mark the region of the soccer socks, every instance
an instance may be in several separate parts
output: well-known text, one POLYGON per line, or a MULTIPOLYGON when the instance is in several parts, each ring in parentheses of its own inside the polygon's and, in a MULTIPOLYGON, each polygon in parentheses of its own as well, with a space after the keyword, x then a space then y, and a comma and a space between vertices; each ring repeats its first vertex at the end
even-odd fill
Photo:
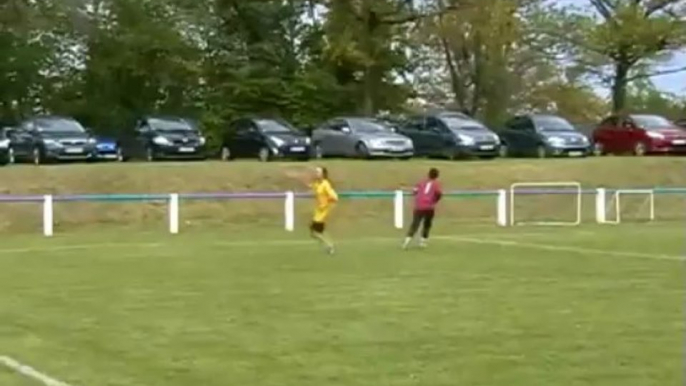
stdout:
POLYGON ((402 245, 403 249, 407 249, 409 246, 412 240, 412 237, 406 237, 402 245))

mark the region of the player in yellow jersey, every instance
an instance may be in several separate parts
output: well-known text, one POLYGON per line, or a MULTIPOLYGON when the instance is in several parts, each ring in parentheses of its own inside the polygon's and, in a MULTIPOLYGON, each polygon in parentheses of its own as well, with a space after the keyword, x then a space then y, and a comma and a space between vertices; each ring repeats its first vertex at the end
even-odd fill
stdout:
POLYGON ((338 201, 338 196, 335 190, 334 190, 328 177, 328 170, 324 167, 316 167, 315 172, 314 181, 308 182, 308 186, 312 188, 315 200, 315 206, 310 228, 311 236, 319 241, 324 247, 329 254, 333 254, 335 250, 333 243, 325 234, 326 222, 332 209, 338 201))

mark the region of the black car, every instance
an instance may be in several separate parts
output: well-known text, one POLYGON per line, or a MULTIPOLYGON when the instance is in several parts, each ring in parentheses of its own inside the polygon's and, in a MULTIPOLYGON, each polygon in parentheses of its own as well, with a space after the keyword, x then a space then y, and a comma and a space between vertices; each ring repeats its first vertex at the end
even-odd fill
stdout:
POLYGON ((193 126, 186 118, 167 116, 148 116, 138 120, 135 127, 134 136, 125 138, 121 141, 123 157, 128 160, 134 158, 142 158, 148 161, 167 159, 202 159, 206 158, 205 147, 206 141, 198 129, 193 126))
POLYGON ((452 159, 460 157, 476 157, 486 159, 491 159, 498 156, 500 143, 499 137, 482 123, 462 113, 456 112, 439 112, 437 113, 421 115, 412 117, 396 129, 397 132, 411 138, 414 144, 414 151, 416 156, 434 156, 452 159))
POLYGON ((579 131, 564 118, 554 115, 532 114, 515 116, 506 122, 504 130, 500 134, 503 144, 501 148, 501 156, 535 156, 541 158, 552 156, 584 157, 589 154, 591 146, 587 136, 579 131))
POLYGON ((27 161, 39 164, 54 161, 80 161, 93 159, 95 150, 96 140, 79 122, 69 117, 53 116, 39 116, 25 120, 17 127, 9 131, 10 145, 13 159, 18 162, 27 161))
POLYGON ((237 158, 257 158, 262 161, 267 161, 277 158, 286 158, 304 160, 309 160, 311 153, 310 138, 305 134, 286 122, 278 119, 244 118, 232 121, 222 138, 221 155, 221 160, 229 160, 237 158))
POLYGON ((11 135, 14 129, 10 127, 5 127, 0 130, 0 165, 5 165, 9 164, 14 163, 13 151, 11 147, 11 135))

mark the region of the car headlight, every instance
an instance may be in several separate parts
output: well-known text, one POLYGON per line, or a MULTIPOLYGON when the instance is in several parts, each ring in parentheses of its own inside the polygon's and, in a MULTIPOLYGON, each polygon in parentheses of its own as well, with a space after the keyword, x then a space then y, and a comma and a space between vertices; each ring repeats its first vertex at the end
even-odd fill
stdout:
POLYGON ((648 138, 649 137, 655 139, 665 139, 665 137, 663 134, 655 132, 647 131, 648 138))
POLYGON ((550 144, 556 146, 563 145, 565 141, 564 138, 560 137, 549 137, 547 140, 550 144))
POLYGON ((90 144, 96 144, 97 142, 98 141, 94 138, 89 138, 87 142, 90 144))
POLYGON ((501 142, 500 137, 497 135, 493 135, 492 139, 494 139, 492 140, 496 142, 495 143, 499 145, 501 142))
POLYGON ((202 146, 206 144, 206 138, 202 136, 201 136, 197 139, 199 140, 199 144, 202 146))
POLYGON ((310 137, 306 137, 305 140, 305 144, 310 145, 311 143, 311 139, 310 137))
POLYGON ((4 140, 0 140, 0 148, 9 148, 10 142, 10 140, 8 139, 2 139, 4 140))
POLYGON ((369 147, 376 148, 383 147, 385 142, 384 140, 380 139, 372 139, 368 140, 369 147))
POLYGON ((53 139, 44 139, 43 142, 46 146, 60 146, 60 143, 53 139))
POLYGON ((276 147, 280 147, 284 145, 285 143, 285 141, 283 139, 276 137, 273 136, 269 138, 276 147))
POLYGON ((459 134, 458 137, 460 141, 463 145, 472 145, 475 143, 475 139, 473 137, 461 134, 459 134))
POLYGON ((166 137, 158 136, 157 136, 152 139, 152 140, 154 144, 159 145, 171 145, 171 142, 166 137))

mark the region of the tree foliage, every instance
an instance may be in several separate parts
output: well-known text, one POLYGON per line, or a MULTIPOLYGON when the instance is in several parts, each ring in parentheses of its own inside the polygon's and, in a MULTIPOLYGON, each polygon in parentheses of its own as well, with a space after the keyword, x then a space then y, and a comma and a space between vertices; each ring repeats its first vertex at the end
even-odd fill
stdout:
POLYGON ((39 112, 72 115, 97 131, 117 133, 131 128, 133 120, 141 114, 160 113, 194 116, 203 122, 210 135, 233 117, 250 114, 282 116, 300 125, 311 125, 334 115, 405 111, 411 99, 463 110, 496 124, 518 111, 556 111, 578 121, 592 121, 605 114, 608 107, 588 81, 596 76, 607 82, 613 98, 612 109, 641 108, 678 115, 680 104, 652 89, 648 79, 655 67, 686 43, 685 0, 584 0, 590 9, 552 7, 546 0, 148 0, 2 0, 0 4, 0 120, 11 121, 39 112))

